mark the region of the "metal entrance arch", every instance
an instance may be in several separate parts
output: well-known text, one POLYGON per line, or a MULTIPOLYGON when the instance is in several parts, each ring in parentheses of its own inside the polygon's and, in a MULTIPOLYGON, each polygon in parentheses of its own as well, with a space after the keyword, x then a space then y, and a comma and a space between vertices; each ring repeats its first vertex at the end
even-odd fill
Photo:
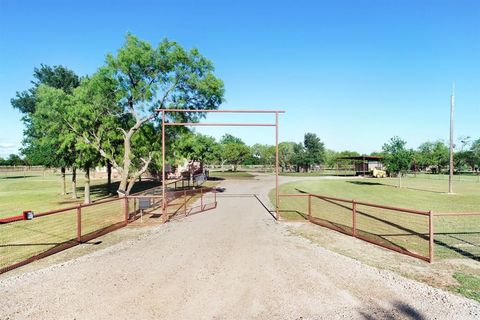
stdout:
POLYGON ((279 125, 278 116, 281 113, 285 113, 285 111, 277 110, 196 110, 174 109, 159 109, 157 111, 162 113, 162 217, 163 221, 167 221, 167 211, 168 201, 166 197, 165 170, 165 126, 228 126, 251 127, 275 127, 275 188, 276 192, 275 205, 275 216, 276 220, 279 220, 279 184, 278 180, 279 174, 279 161, 278 138, 278 129, 279 125), (260 113, 267 114, 275 114, 275 124, 267 123, 197 123, 177 122, 165 123, 166 118, 165 115, 170 112, 171 113, 175 112, 188 113, 243 113, 256 114, 260 113))

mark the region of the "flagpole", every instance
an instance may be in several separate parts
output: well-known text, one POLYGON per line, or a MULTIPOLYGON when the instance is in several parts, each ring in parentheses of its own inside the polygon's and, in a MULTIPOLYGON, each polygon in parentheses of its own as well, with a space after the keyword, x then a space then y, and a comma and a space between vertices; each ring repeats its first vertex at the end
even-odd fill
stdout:
POLYGON ((449 193, 453 193, 452 183, 454 170, 454 162, 453 153, 454 145, 453 141, 454 121, 454 117, 455 95, 455 84, 453 84, 452 93, 450 101, 450 151, 449 172, 449 193))

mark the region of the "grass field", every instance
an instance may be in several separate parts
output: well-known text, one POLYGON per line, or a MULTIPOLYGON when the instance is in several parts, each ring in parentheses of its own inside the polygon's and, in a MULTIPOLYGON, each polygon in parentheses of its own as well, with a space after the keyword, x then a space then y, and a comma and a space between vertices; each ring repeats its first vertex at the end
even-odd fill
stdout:
POLYGON ((355 171, 347 170, 321 170, 323 171, 303 172, 280 172, 279 175, 284 176, 298 176, 302 177, 319 176, 355 176, 355 171))
MULTIPOLYGON (((444 194, 447 181, 416 178, 408 178, 403 181, 404 188, 397 188, 398 179, 354 179, 303 181, 284 184, 280 188, 280 194, 292 194, 304 192, 379 204, 383 205, 438 212, 480 212, 480 183, 468 181, 459 181, 454 184, 455 195, 444 194)), ((360 235, 384 244, 401 248, 424 256, 428 256, 428 217, 359 205, 357 205, 357 231, 360 235)), ((434 217, 435 243, 435 258, 455 258, 460 257, 480 260, 480 215, 470 216, 434 217)), ((351 204, 335 201, 328 202, 317 198, 312 198, 312 216, 344 232, 351 233, 352 217, 351 204)), ((280 204, 282 216, 287 219, 305 219, 307 212, 307 197, 286 198, 282 197, 280 204)))
MULTIPOLYGON (((73 209, 54 214, 35 218, 29 221, 22 221, 0 225, 0 268, 5 267, 24 260, 32 256, 60 246, 77 237, 77 210, 73 209)), ((4 216, 20 215, 21 211, 28 208, 38 213, 64 207, 70 207, 82 202, 81 198, 74 200, 69 195, 65 196, 59 195, 61 183, 60 176, 52 174, 46 177, 40 176, 0 178, 0 207, 4 216)), ((124 199, 115 200, 81 208, 81 232, 82 236, 97 232, 111 226, 125 221, 124 199)), ((93 199, 113 198, 117 196, 109 194, 105 180, 94 180, 92 186, 93 199)), ((159 182, 145 181, 137 183, 133 191, 136 192, 158 186, 159 182)), ((172 202, 168 212, 172 214, 180 208, 184 202, 183 198, 172 202)), ((201 196, 197 194, 187 196, 189 207, 201 196)), ((213 202, 212 195, 208 193, 205 197, 205 204, 209 205, 213 202)), ((82 184, 79 178, 78 191, 79 198, 83 196, 82 184)), ((129 204, 129 213, 133 212, 134 201, 130 199, 129 204)), ((212 181, 207 181, 204 186, 213 186, 218 182, 212 181)), ((116 190, 118 182, 112 184, 112 190, 116 190)), ((156 191, 155 195, 162 194, 156 191)))
MULTIPOLYGON (((463 177, 454 181, 454 195, 446 194, 448 180, 440 176, 418 176, 408 177, 402 181, 404 188, 397 188, 398 179, 352 179, 305 181, 289 183, 280 186, 280 193, 287 194, 305 192, 399 207, 438 212, 480 212, 480 186, 475 177, 463 177)), ((413 263, 407 267, 403 265, 397 268, 390 259, 379 260, 375 258, 361 258, 367 263, 403 273, 414 279, 445 288, 480 302, 479 288, 480 282, 479 270, 477 265, 480 260, 480 215, 475 216, 451 217, 434 216, 434 254, 435 268, 440 276, 431 277, 432 271, 426 267, 418 266, 413 263), (457 284, 445 287, 444 283, 457 282, 457 284)), ((428 255, 428 217, 363 206, 357 206, 357 233, 369 239, 426 256, 428 255)), ((352 222, 351 203, 329 202, 312 198, 312 216, 335 229, 350 233, 352 222)), ((282 217, 295 220, 304 219, 308 211, 307 198, 281 198, 280 206, 282 211, 282 217)), ((274 202, 274 189, 269 195, 274 202)), ((335 245, 327 243, 326 247, 335 245)))
MULTIPOLYGON (((71 191, 71 176, 67 174, 67 190, 68 194, 64 196, 61 195, 61 179, 59 174, 50 174, 44 175, 28 175, 25 177, 22 175, 4 175, 0 176, 0 217, 12 216, 21 214, 23 210, 32 210, 35 212, 42 212, 54 209, 73 206, 83 202, 83 179, 81 175, 77 175, 77 199, 72 199, 71 191)), ((118 188, 118 182, 113 182, 111 193, 107 188, 106 180, 95 180, 91 179, 91 192, 92 200, 104 199, 116 194, 115 190, 118 188)), ((159 185, 159 182, 147 181, 143 181, 135 184, 133 192, 144 190, 159 185)))
POLYGON ((255 175, 245 171, 210 171, 209 175, 211 179, 212 178, 231 179, 250 179, 254 177, 254 176, 255 175))

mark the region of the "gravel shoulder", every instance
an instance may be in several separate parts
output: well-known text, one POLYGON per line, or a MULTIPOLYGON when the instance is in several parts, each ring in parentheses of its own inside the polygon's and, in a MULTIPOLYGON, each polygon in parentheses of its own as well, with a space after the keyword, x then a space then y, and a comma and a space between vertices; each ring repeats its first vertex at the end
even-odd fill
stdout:
POLYGON ((403 277, 391 272, 377 269, 323 248, 302 237, 290 232, 288 224, 275 222, 254 194, 258 194, 261 201, 268 204, 267 193, 273 186, 273 176, 260 176, 254 180, 225 180, 220 184, 227 189, 219 199, 218 208, 164 225, 156 225, 139 232, 139 228, 131 228, 135 236, 70 260, 37 269, 30 269, 0 276, 0 296, 5 297, 0 305, 0 319, 275 319, 330 319, 334 318, 373 319, 453 319, 478 319, 480 315, 480 304, 475 302, 403 277))

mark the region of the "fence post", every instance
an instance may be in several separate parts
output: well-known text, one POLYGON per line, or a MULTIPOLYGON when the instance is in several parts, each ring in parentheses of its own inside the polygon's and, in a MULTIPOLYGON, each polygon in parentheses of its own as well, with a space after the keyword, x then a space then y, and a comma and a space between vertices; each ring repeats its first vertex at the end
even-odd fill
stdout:
POLYGON ((203 209, 203 187, 200 187, 201 199, 201 206, 200 211, 204 210, 203 209))
POLYGON ((184 211, 186 217, 187 214, 187 196, 186 189, 183 190, 184 196, 184 211))
POLYGON ((81 242, 81 236, 82 232, 81 227, 81 205, 78 205, 77 208, 77 242, 81 242))
POLYGON ((217 202, 216 195, 217 191, 215 187, 214 189, 214 193, 213 191, 214 195, 214 203, 216 209, 217 206, 217 202))
POLYGON ((308 221, 312 222, 310 221, 312 220, 311 217, 311 194, 308 194, 308 221))
POLYGON ((434 248, 434 234, 433 219, 433 215, 432 211, 429 211, 429 262, 431 263, 433 262, 434 248))
POLYGON ((352 236, 356 237, 357 233, 356 228, 356 204, 355 200, 352 200, 352 236))
POLYGON ((124 205, 125 221, 125 225, 129 224, 128 223, 129 213, 129 207, 128 196, 125 195, 124 200, 124 205))

